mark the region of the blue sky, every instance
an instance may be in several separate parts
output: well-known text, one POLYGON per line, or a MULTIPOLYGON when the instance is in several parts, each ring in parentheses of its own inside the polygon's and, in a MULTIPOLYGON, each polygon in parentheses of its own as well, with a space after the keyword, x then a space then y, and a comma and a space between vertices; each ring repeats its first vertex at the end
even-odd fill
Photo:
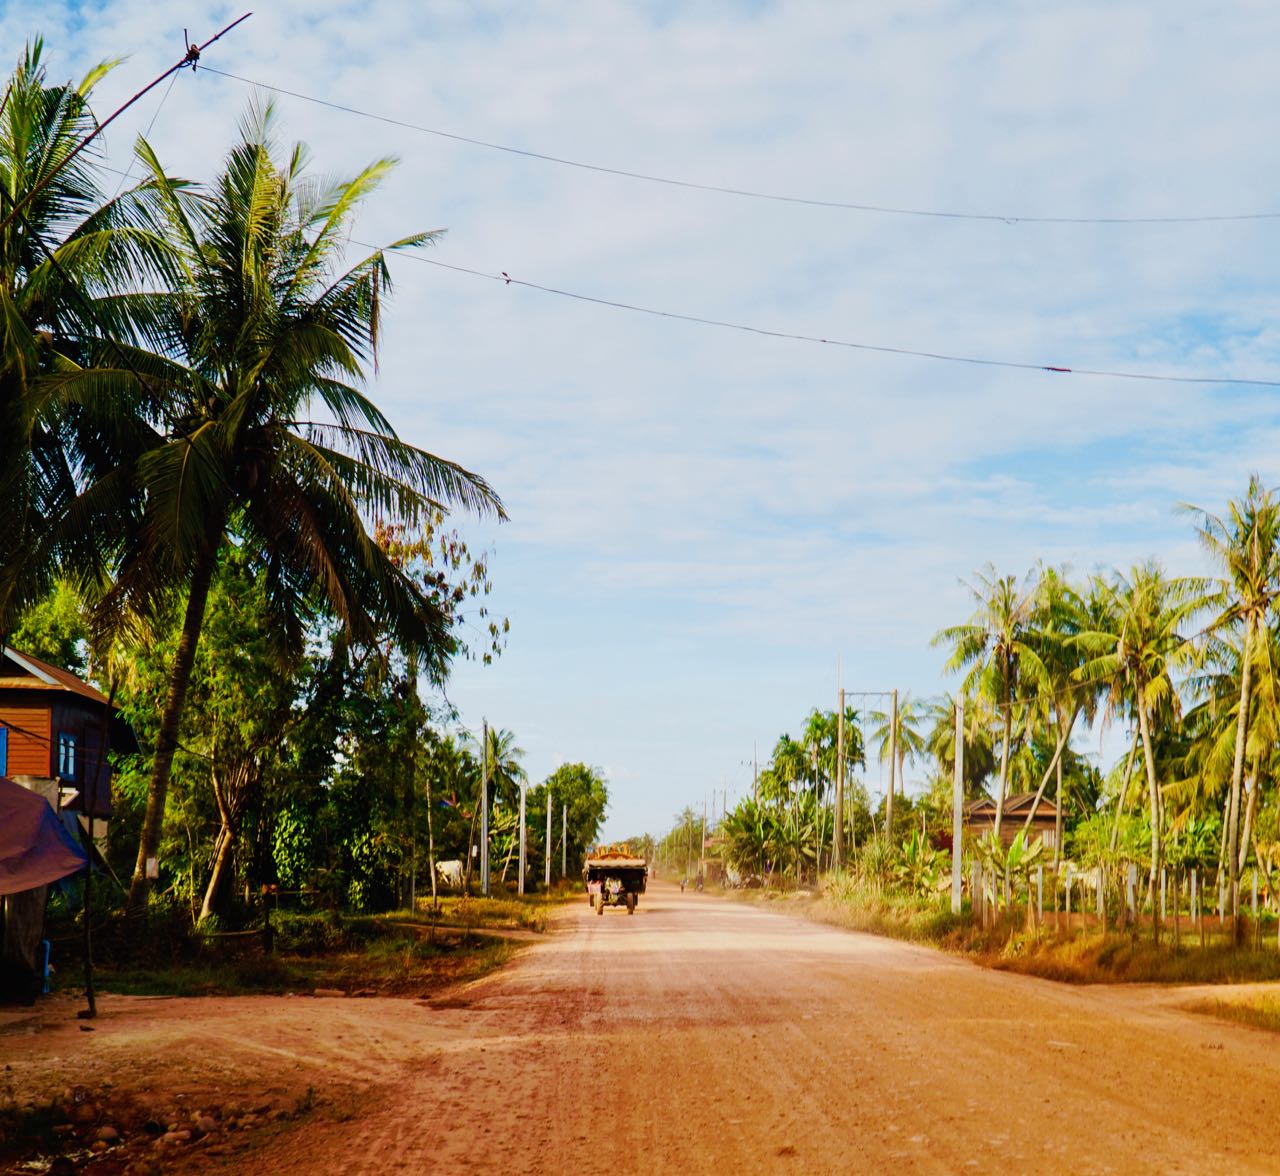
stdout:
MULTIPOLYGON (((711 788, 747 786, 751 754, 835 699, 837 657, 848 688, 940 693, 942 655, 928 639, 970 609, 961 581, 986 563, 1020 574, 1042 559, 1084 571, 1158 555, 1177 571, 1203 571, 1180 500, 1218 508, 1255 471, 1278 483, 1280 415, 1274 390, 1124 381, 962 366, 775 340, 604 309, 403 260, 395 262, 396 293, 376 395, 405 438, 486 474, 507 500, 511 523, 468 533, 494 550, 494 609, 513 620, 508 652, 493 667, 459 666, 448 693, 470 726, 484 718, 516 732, 535 782, 565 759, 599 764, 611 778, 610 834, 655 830, 711 788)), ((1021 216, 1167 216, 1280 211, 1273 119, 1280 83, 1273 65, 1280 10, 1252 3, 947 3, 820 4, 306 3, 287 0, 264 9, 207 55, 216 68, 450 132, 628 170, 821 199, 1021 216)), ((603 298, 824 337, 1041 364, 1280 378, 1274 220, 1178 225, 1047 225, 894 217, 753 200, 640 183, 428 137, 279 97, 284 133, 310 143, 317 168, 347 172, 385 153, 402 163, 360 218, 358 240, 383 242, 426 227, 449 230, 427 257, 603 298)), ((104 112, 177 58, 183 26, 204 37, 244 10, 221 4, 165 7, 124 0, 99 5, 5 4, 0 25, 12 55, 33 31, 45 32, 54 75, 78 73, 105 55, 129 58, 99 90, 104 112)), ((153 142, 174 172, 212 176, 249 91, 204 71, 180 76, 157 114, 158 91, 108 135, 112 162, 126 166, 133 135, 155 115, 153 142)))

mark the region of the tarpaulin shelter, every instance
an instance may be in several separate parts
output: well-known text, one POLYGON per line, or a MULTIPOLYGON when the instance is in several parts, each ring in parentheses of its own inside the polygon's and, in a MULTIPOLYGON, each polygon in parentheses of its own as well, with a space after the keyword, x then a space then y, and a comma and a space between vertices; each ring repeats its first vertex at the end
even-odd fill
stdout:
POLYGON ((4 917, 0 918, 0 996, 11 994, 25 1000, 33 999, 39 990, 41 967, 38 956, 49 884, 85 868, 87 856, 42 796, 0 775, 0 897, 4 917))
POLYGON ((88 857, 42 797, 4 777, 0 777, 0 895, 9 895, 41 887, 84 868, 88 857))

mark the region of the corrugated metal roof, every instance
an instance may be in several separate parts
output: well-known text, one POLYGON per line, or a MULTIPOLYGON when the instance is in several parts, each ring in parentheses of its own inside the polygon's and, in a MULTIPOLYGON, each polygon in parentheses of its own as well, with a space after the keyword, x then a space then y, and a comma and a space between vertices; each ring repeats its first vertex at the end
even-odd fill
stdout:
POLYGON ((4 647, 4 660, 27 671, 27 677, 2 672, 3 663, 0 663, 0 689, 41 690, 72 693, 101 705, 106 705, 108 700, 102 693, 72 673, 9 647, 4 647))

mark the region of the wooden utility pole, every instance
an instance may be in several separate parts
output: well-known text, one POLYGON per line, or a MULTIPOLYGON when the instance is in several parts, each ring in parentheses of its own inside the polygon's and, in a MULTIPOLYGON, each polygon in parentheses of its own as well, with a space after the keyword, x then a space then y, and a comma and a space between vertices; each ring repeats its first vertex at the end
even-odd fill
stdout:
POLYGON ((552 842, 552 817, 553 801, 549 781, 546 786, 546 804, 547 808, 546 819, 545 860, 545 871, 544 886, 549 890, 551 884, 553 843, 552 842))
POLYGON ((955 712, 955 742, 953 787, 952 862, 951 908, 953 915, 961 911, 962 877, 963 802, 964 798, 963 771, 964 737, 963 698, 957 697, 955 712))
POLYGON ((834 812, 833 858, 832 863, 833 869, 839 871, 843 868, 844 848, 845 737, 844 727, 845 705, 845 693, 842 686, 838 692, 837 729, 836 785, 834 812))
POLYGON ((487 720, 482 720, 481 761, 481 780, 480 803, 481 825, 480 863, 481 875, 481 891, 484 896, 490 896, 489 839, 488 756, 488 735, 487 720))
POLYGON ((895 785, 895 776, 897 760, 898 704, 898 692, 896 688, 892 691, 889 750, 889 768, 885 826, 890 844, 892 844, 893 816, 895 785))
POLYGON ((526 891, 526 869, 527 847, 526 812, 526 784, 522 779, 520 787, 519 828, 519 857, 518 880, 518 892, 522 897, 526 891))

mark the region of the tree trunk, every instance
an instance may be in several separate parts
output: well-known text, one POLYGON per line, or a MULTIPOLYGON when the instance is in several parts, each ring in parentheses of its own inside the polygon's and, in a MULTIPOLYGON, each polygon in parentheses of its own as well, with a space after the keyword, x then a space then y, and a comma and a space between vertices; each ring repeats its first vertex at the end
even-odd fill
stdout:
POLYGON ((1070 721, 1065 730, 1060 730, 1059 738, 1052 759, 1043 776, 1023 827, 1024 837, 1029 832, 1034 816, 1048 783, 1056 768, 1058 775, 1058 805, 1059 815, 1057 821, 1060 825, 1061 801, 1061 759, 1062 753, 1069 739, 1079 712, 1077 707, 1072 713, 1070 721))
POLYGON ((1227 836, 1229 894, 1231 911, 1235 923, 1234 934, 1237 945, 1242 941, 1244 929, 1243 923, 1239 916, 1239 893, 1240 803, 1248 724, 1248 711, 1251 687, 1251 663, 1253 620, 1247 615, 1244 634, 1239 705, 1230 794, 1230 805, 1227 836))
POLYGON ((198 921, 203 921, 213 913, 216 901, 232 863, 236 833, 224 820, 217 838, 211 874, 205 893, 198 921))
POLYGON ((1238 876, 1243 875, 1249 849, 1252 842, 1258 795, 1260 790, 1260 767, 1259 760, 1256 755, 1253 761, 1250 782, 1238 857, 1237 872, 1238 876))
POLYGON ((1001 758, 1001 764, 994 827, 994 840, 999 841, 1003 814, 1003 809, 1006 793, 1009 768, 1009 758, 1012 730, 1012 704, 1006 700, 1001 758))
POLYGON ((1139 746, 1139 740, 1134 739, 1128 756, 1116 807, 1116 813, 1110 840, 1110 851, 1114 853, 1118 844, 1119 822, 1125 808, 1127 794, 1131 779, 1134 760, 1139 746))
POLYGON ((216 545, 211 545, 196 557, 182 631, 171 670, 168 691, 157 740, 137 858, 127 901, 127 910, 134 915, 146 909, 151 882, 147 875, 147 861, 157 857, 162 832, 167 791, 188 686, 204 617, 209 588, 216 562, 216 545))
POLYGON ((1154 941, 1158 944, 1160 937, 1160 924, 1156 902, 1156 885, 1162 863, 1162 848, 1160 824, 1160 804, 1156 779, 1146 706, 1140 686, 1137 700, 1140 732, 1148 781, 1151 811, 1152 857, 1149 884, 1149 897, 1152 904, 1154 941))

